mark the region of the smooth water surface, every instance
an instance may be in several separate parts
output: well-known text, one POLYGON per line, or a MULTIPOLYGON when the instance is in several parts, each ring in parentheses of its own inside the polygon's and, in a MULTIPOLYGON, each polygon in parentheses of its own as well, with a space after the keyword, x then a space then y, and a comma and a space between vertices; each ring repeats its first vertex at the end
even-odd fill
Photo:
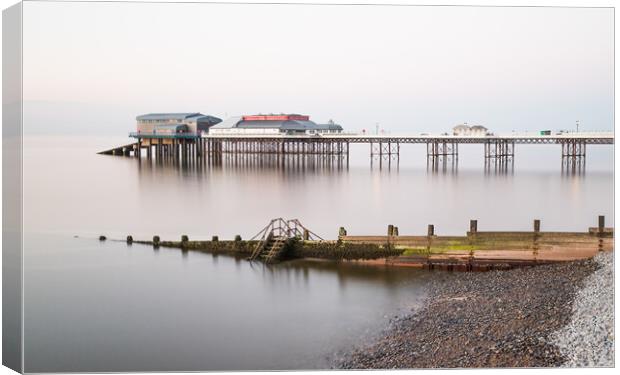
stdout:
POLYGON ((135 371, 248 370, 329 368, 337 353, 363 343, 386 326, 390 319, 418 307, 425 293, 425 281, 433 274, 411 269, 395 269, 328 262, 296 261, 270 267, 231 257, 161 248, 157 251, 148 246, 107 241, 103 243, 90 239, 75 239, 51 235, 29 236, 25 261, 27 268, 25 283, 25 362, 27 372, 60 371, 135 371))

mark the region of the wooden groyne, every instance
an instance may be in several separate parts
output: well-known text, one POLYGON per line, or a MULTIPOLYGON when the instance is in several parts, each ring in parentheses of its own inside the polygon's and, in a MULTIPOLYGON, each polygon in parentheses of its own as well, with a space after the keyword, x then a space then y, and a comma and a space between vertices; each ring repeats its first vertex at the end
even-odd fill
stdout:
POLYGON ((470 220, 470 229, 465 236, 436 236, 433 225, 428 225, 427 236, 398 236, 398 228, 392 225, 388 227, 388 233, 384 236, 348 236, 345 230, 339 237, 340 241, 355 244, 384 244, 389 247, 403 250, 399 256, 385 259, 385 264, 460 270, 467 270, 501 268, 587 259, 592 257, 600 251, 613 251, 613 228, 604 227, 604 216, 599 216, 599 226, 590 228, 585 232, 545 232, 540 230, 540 220, 533 220, 533 231, 478 231, 477 220, 470 220))
MULTIPOLYGON (((307 231, 292 231, 286 236, 287 226, 279 227, 277 235, 283 240, 278 249, 278 261, 293 259, 322 259, 338 261, 353 261, 379 265, 402 266, 459 271, 482 271, 587 259, 602 251, 612 251, 614 247, 613 228, 605 227, 604 216, 599 216, 599 225, 582 232, 546 232, 540 230, 540 220, 534 220, 533 231, 478 231, 477 220, 470 220, 470 230, 463 236, 437 236, 432 225, 428 226, 427 235, 421 236, 399 235, 397 226, 389 225, 387 234, 382 236, 349 236, 344 228, 340 228, 338 240, 323 240, 310 237, 307 231)), ((263 238, 244 240, 238 235, 232 240, 220 240, 216 235, 210 240, 191 240, 186 236, 182 236, 180 241, 164 241, 155 235, 151 241, 135 241, 131 235, 127 237, 127 244, 138 243, 159 247, 180 248, 183 252, 194 251, 228 254, 254 260, 258 250, 265 247, 268 236, 263 228, 263 238)), ((283 221, 283 223, 299 222, 297 220, 283 221)))

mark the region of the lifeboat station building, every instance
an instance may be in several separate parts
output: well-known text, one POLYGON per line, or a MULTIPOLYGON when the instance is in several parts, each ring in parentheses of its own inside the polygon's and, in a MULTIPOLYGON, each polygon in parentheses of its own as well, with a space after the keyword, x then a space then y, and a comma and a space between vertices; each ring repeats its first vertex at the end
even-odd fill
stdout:
POLYGON ((137 124, 137 135, 144 137, 151 135, 165 135, 182 134, 199 136, 202 133, 206 133, 212 126, 221 122, 222 120, 214 116, 204 115, 200 113, 152 113, 143 115, 136 116, 137 124))
POLYGON ((174 159, 181 153, 186 160, 191 155, 198 157, 202 151, 201 135, 209 131, 209 128, 223 121, 215 116, 204 115, 200 113, 152 113, 136 116, 137 124, 136 132, 129 133, 129 136, 138 140, 135 146, 136 154, 140 155, 142 149, 146 149, 147 158, 152 158, 153 151, 157 154, 158 159, 167 158, 174 159))
POLYGON ((318 124, 310 120, 308 115, 290 114, 274 114, 264 115, 261 114, 257 115, 249 115, 232 117, 209 128, 209 135, 226 135, 230 136, 239 135, 308 135, 337 134, 342 132, 343 128, 332 121, 326 124, 318 124))

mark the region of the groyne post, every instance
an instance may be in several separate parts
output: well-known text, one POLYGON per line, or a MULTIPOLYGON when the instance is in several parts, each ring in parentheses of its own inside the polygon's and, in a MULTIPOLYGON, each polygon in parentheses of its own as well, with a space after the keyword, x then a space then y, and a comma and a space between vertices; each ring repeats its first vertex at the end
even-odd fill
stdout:
POLYGON ((538 241, 540 234, 540 220, 535 218, 534 222, 534 226, 533 247, 533 251, 534 261, 536 261, 538 253, 539 248, 538 241))
POLYGON ((598 218, 598 249, 599 251, 603 251, 603 237, 605 226, 605 216, 603 215, 599 215, 598 218))
POLYGON ((477 220, 470 220, 470 233, 472 234, 476 234, 477 232, 477 220))
POLYGON ((427 230, 427 265, 429 269, 432 269, 432 265, 430 259, 431 253, 432 239, 434 235, 434 226, 433 224, 429 224, 427 230))
POLYGON ((474 250, 473 248, 476 237, 477 231, 477 220, 475 219, 471 219, 470 222, 470 226, 468 235, 469 245, 471 246, 469 254, 468 264, 467 267, 470 272, 473 268, 474 250))

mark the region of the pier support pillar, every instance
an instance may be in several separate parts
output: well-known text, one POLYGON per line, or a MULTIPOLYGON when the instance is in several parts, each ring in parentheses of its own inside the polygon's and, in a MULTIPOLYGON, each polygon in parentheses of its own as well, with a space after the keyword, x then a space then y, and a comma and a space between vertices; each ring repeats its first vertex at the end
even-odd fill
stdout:
POLYGON ((586 144, 584 140, 580 139, 569 139, 561 141, 562 157, 562 173, 571 174, 580 174, 585 171, 586 151, 586 144))
POLYGON ((396 141, 387 141, 380 141, 376 142, 370 141, 370 150, 371 166, 376 157, 379 162, 379 167, 382 168, 384 159, 388 164, 388 168, 391 168, 393 160, 396 164, 397 168, 399 164, 400 150, 400 143, 396 141))
POLYGON ((490 172, 492 171, 501 173, 505 173, 513 169, 514 165, 514 141, 506 140, 487 140, 484 144, 484 160, 485 172, 490 172))
POLYGON ((434 172, 450 170, 455 170, 458 162, 458 143, 454 141, 450 141, 442 139, 432 139, 426 142, 427 152, 427 170, 434 172))
POLYGON ((450 157, 458 158, 458 143, 453 141, 449 141, 438 139, 434 139, 426 142, 427 148, 427 158, 450 157))

